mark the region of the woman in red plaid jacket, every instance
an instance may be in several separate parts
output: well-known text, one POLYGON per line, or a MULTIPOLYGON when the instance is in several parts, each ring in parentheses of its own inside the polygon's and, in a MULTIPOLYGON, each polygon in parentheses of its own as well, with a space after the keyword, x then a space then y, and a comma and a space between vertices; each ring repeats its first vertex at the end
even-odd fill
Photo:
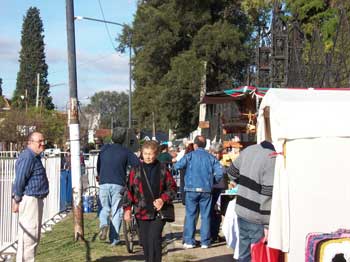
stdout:
POLYGON ((165 222, 161 218, 158 211, 160 211, 165 203, 171 203, 176 195, 176 183, 167 168, 156 159, 158 154, 158 143, 154 141, 145 141, 142 147, 143 162, 139 167, 133 168, 130 172, 126 197, 124 201, 124 218, 127 222, 131 220, 131 206, 135 205, 135 214, 138 223, 140 238, 143 248, 146 262, 160 262, 162 254, 162 232, 165 222), (148 179, 152 191, 151 193, 147 183, 146 178, 148 179))

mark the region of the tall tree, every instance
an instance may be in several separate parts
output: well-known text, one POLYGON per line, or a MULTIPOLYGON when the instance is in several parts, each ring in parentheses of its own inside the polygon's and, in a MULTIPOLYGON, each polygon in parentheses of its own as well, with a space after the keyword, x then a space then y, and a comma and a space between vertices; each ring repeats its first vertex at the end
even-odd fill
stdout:
POLYGON ((24 108, 26 103, 30 106, 34 106, 36 100, 37 78, 37 74, 40 73, 40 81, 39 79, 40 87, 39 94, 40 104, 47 109, 53 109, 54 107, 50 94, 48 80, 47 81, 48 71, 48 67, 45 60, 44 39, 44 31, 39 9, 35 7, 30 7, 27 12, 23 20, 22 31, 21 44, 20 59, 19 57, 20 66, 17 78, 16 88, 14 92, 13 105, 19 108, 24 108))
POLYGON ((100 114, 100 128, 111 128, 111 125, 118 126, 122 126, 126 127, 128 122, 128 96, 125 92, 107 91, 96 92, 91 98, 91 102, 82 111, 88 113, 100 114))
POLYGON ((300 77, 303 79, 306 86, 325 87, 348 87, 350 76, 349 69, 350 60, 348 55, 350 51, 350 5, 348 1, 336 0, 323 1, 319 0, 297 0, 299 1, 286 0, 287 7, 290 21, 298 26, 298 30, 301 32, 303 48, 301 61, 299 63, 298 67, 302 68, 300 77))
POLYGON ((42 110, 39 115, 36 109, 30 108, 27 113, 20 110, 15 109, 11 110, 2 112, 1 111, 0 116, 3 120, 0 124, 0 141, 7 142, 11 142, 21 144, 26 142, 26 137, 29 131, 38 130, 44 133, 49 145, 57 144, 60 147, 64 146, 68 132, 65 124, 67 120, 66 115, 56 111, 52 110, 42 110))
MULTIPOLYGON (((135 54, 133 61, 134 66, 133 77, 135 81, 134 104, 134 112, 141 127, 150 127, 153 122, 149 120, 154 111, 157 125, 162 128, 171 128, 182 135, 186 135, 196 128, 198 115, 199 101, 199 94, 202 77, 206 74, 208 91, 220 90, 231 87, 231 83, 235 80, 242 81, 242 77, 247 61, 247 54, 246 44, 250 31, 247 15, 243 11, 240 1, 214 0, 196 0, 192 1, 176 0, 154 0, 150 1, 140 1, 138 9, 131 29, 132 37, 131 45, 135 54), (202 69, 204 62, 208 63, 206 72, 202 69)), ((122 42, 121 48, 126 45, 125 34, 119 38, 122 42)))
POLYGON ((3 81, 1 77, 0 79, 0 98, 3 94, 1 93, 3 92, 2 87, 3 81))

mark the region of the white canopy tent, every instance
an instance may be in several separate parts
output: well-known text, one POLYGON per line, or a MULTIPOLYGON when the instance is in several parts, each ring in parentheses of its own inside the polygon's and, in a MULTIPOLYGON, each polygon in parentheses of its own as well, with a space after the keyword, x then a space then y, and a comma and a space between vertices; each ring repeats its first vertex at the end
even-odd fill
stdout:
POLYGON ((311 89, 270 89, 263 99, 259 108, 257 138, 258 142, 268 139, 272 140, 278 153, 276 165, 269 237, 269 246, 288 252, 288 261, 305 261, 305 239, 308 233, 315 232, 331 232, 341 228, 350 228, 350 161, 349 157, 350 145, 350 122, 347 117, 350 112, 350 90, 328 89, 319 90, 311 89))

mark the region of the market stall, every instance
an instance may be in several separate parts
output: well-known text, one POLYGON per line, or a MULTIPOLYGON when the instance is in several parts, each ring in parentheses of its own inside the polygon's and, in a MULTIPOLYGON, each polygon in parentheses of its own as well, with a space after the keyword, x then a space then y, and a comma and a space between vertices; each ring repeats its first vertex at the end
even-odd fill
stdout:
POLYGON ((350 163, 349 159, 350 139, 350 122, 347 118, 350 108, 350 89, 270 89, 263 99, 259 108, 257 138, 258 142, 268 139, 273 142, 277 151, 277 155, 268 245, 286 252, 288 261, 305 261, 306 237, 313 232, 333 232, 341 228, 350 228, 350 211, 349 207, 350 199, 350 163))

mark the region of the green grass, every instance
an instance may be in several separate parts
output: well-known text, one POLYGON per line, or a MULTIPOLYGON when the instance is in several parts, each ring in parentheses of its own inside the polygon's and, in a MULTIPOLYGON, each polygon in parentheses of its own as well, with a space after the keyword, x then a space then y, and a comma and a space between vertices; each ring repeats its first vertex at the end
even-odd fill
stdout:
MULTIPOLYGON (((112 246, 107 242, 100 241, 98 237, 99 226, 99 221, 95 213, 84 214, 84 233, 85 241, 74 241, 74 231, 72 214, 69 215, 64 219, 53 227, 53 230, 42 235, 36 258, 36 262, 73 262, 77 261, 100 262, 108 262, 125 261, 132 262, 139 261, 144 261, 142 249, 139 245, 134 246, 134 254, 129 254, 126 249, 124 242, 120 245, 116 246, 112 246)), ((195 257, 192 255, 181 252, 172 253, 172 251, 170 251, 169 255, 163 255, 163 262, 181 262, 192 261, 195 257)), ((164 242, 164 251, 167 250, 166 244, 164 242)), ((123 241, 123 236, 120 237, 123 241)))
POLYGON ((74 241, 73 219, 71 214, 62 221, 54 226, 52 232, 46 232, 42 237, 38 250, 36 261, 41 262, 45 262, 84 261, 142 261, 142 253, 140 253, 140 248, 138 245, 135 250, 137 254, 128 254, 125 245, 112 246, 107 242, 100 241, 98 238, 98 220, 95 213, 90 213, 88 214, 84 214, 84 232, 85 242, 81 241, 74 241))

